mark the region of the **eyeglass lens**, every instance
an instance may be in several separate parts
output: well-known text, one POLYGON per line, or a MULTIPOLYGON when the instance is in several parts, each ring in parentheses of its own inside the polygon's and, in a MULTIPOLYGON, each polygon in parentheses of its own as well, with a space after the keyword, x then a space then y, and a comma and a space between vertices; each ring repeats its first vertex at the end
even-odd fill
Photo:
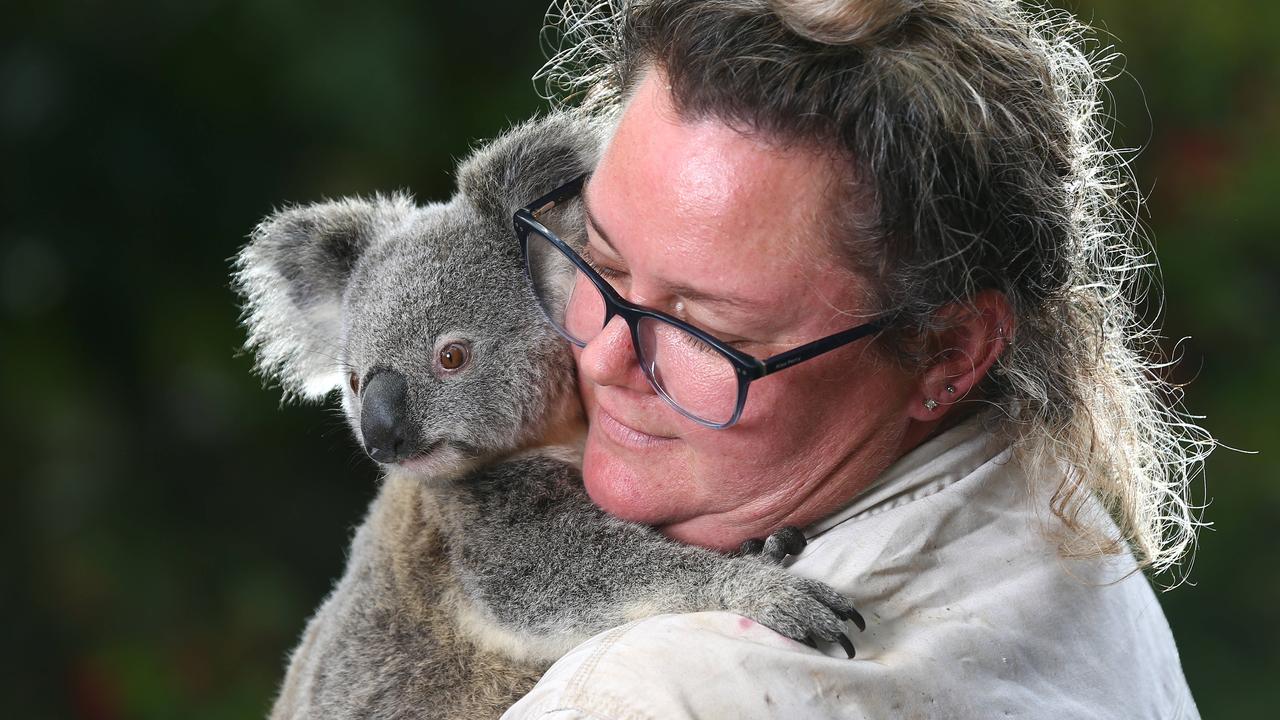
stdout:
MULTIPOLYGON (((638 362, 654 388, 681 412, 695 419, 714 425, 727 423, 735 412, 738 395, 738 381, 734 366, 727 357, 686 330, 656 318, 641 317, 636 320, 633 339, 638 362)), ((605 325, 606 300, 591 278, 587 277, 561 249, 537 231, 530 230, 527 239, 527 259, 533 287, 544 312, 559 331, 576 344, 583 346, 595 338, 605 325)))

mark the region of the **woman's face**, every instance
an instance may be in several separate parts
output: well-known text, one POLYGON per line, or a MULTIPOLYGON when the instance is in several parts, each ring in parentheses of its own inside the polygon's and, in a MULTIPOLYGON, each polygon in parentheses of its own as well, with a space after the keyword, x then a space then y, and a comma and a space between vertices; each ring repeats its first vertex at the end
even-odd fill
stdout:
MULTIPOLYGON (((652 71, 636 92, 584 193, 589 210, 587 255, 627 300, 678 316, 757 357, 764 358, 869 320, 864 284, 835 257, 820 219, 827 215, 836 169, 830 159, 810 149, 779 147, 715 121, 685 122, 672 108, 660 74, 652 71)), ((917 381, 862 340, 752 383, 740 422, 726 430, 710 430, 683 417, 652 390, 638 365, 625 321, 617 317, 577 355, 579 383, 590 425, 584 456, 585 485, 593 501, 614 516, 657 526, 677 540, 725 550, 786 525, 805 525, 839 509, 921 437, 905 408, 917 390, 917 381)))

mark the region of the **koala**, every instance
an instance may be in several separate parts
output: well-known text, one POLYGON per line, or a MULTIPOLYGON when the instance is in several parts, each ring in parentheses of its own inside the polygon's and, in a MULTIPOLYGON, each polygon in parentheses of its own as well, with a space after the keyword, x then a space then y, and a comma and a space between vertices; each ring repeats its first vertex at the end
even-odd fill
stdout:
MULTIPOLYGON (((377 495, 353 538, 344 574, 303 631, 272 712, 272 718, 495 718, 529 690, 552 661, 594 634, 650 614, 724 610, 744 615, 800 642, 839 641, 853 654, 844 632, 847 620, 864 626, 851 602, 825 585, 790 575, 775 561, 800 550, 804 537, 784 531, 734 557, 675 543, 649 527, 613 519, 593 505, 583 489, 579 459, 584 425, 569 346, 543 317, 525 275, 511 219, 516 209, 593 167, 603 131, 597 122, 562 111, 527 122, 475 152, 459 167, 457 193, 446 202, 417 205, 405 194, 333 201, 281 210, 262 221, 236 259, 235 281, 258 371, 281 384, 288 398, 323 399, 336 389, 355 438, 385 472, 377 495)), ((581 209, 570 203, 556 210, 570 228, 581 209)))

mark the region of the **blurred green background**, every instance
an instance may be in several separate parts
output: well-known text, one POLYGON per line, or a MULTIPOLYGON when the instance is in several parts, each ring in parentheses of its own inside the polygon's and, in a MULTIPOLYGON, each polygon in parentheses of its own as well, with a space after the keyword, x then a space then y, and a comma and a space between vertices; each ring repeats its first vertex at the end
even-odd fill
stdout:
MULTIPOLYGON (((252 376, 228 282, 229 260, 257 220, 282 203, 401 187, 432 200, 449 194, 451 167, 473 145, 540 107, 529 77, 542 61, 537 39, 545 2, 356 3, 289 1, 7 2, 0 9, 0 430, 5 521, 0 526, 9 568, 0 587, 5 667, 0 672, 0 713, 13 718, 251 718, 265 715, 289 648, 342 565, 348 535, 372 494, 376 474, 331 408, 279 406, 279 394, 252 376)), ((1205 717, 1259 717, 1273 713, 1280 665, 1280 571, 1273 534, 1280 526, 1276 409, 1280 380, 1277 194, 1280 183, 1280 4, 1245 0, 1082 0, 1071 8, 1117 38, 1128 71, 1111 84, 1120 146, 1145 148, 1135 160, 1166 280, 1165 334, 1186 340, 1175 376, 1191 380, 1187 403, 1223 442, 1262 454, 1216 453, 1207 467, 1210 531, 1203 534, 1189 584, 1162 596, 1192 688, 1205 717)))

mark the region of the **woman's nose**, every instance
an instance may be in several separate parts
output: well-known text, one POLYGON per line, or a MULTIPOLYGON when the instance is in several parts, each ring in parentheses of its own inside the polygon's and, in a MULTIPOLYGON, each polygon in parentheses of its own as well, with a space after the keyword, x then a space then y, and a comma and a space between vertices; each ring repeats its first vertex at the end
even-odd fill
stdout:
POLYGON ((596 385, 625 386, 635 390, 650 391, 650 387, 638 363, 629 327, 623 317, 614 317, 606 325, 581 351, 578 358, 579 372, 596 385))

